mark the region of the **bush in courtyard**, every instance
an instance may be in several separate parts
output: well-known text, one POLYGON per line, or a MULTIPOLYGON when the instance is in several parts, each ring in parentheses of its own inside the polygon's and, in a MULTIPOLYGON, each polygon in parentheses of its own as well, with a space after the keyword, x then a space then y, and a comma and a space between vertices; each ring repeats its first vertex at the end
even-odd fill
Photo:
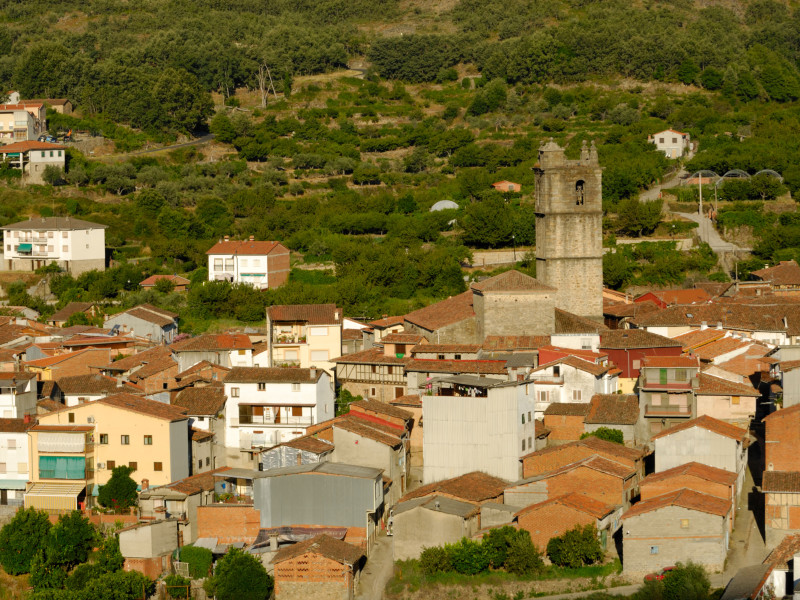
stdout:
POLYGON ((183 546, 180 551, 180 561, 188 563, 190 577, 197 579, 208 576, 213 560, 213 556, 211 551, 205 548, 190 546, 183 546))

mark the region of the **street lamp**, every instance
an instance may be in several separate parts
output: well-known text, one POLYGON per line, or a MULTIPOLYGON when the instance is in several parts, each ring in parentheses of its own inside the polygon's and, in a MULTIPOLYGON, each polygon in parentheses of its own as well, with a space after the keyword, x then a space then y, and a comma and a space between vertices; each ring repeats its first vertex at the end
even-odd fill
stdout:
POLYGON ((513 259, 516 264, 516 253, 515 238, 515 234, 512 233, 513 254, 513 259))

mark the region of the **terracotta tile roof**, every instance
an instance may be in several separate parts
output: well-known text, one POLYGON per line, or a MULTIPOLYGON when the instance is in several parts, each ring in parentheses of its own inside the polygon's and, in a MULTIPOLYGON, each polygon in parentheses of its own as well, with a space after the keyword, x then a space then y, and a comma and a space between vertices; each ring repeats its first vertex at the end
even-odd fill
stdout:
POLYGON ((314 437, 310 435, 306 435, 284 443, 281 445, 316 454, 321 454, 335 450, 334 449, 334 445, 330 442, 314 437))
POLYGON ((702 330, 695 330, 676 336, 674 340, 681 343, 684 349, 689 349, 699 347, 722 338, 728 335, 726 331, 713 328, 702 330))
POLYGON ((397 397, 391 400, 389 400, 389 404, 400 406, 422 407, 422 401, 420 395, 416 394, 409 394, 397 397))
POLYGON ((183 340, 170 346, 173 352, 200 351, 218 351, 243 350, 252 349, 252 344, 249 337, 244 334, 207 334, 183 340))
POLYGON ((17 419, 13 418, 0 418, 0 432, 7 433, 23 433, 25 432, 36 424, 36 420, 32 419, 27 422, 21 418, 17 419))
POLYGON ((179 314, 153 305, 148 303, 144 303, 146 304, 139 305, 138 308, 141 308, 169 318, 176 319, 179 317, 179 314))
POLYGON ((538 438, 546 438, 551 432, 551 430, 545 427, 542 419, 535 419, 535 436, 538 438))
POLYGON ((204 441, 210 439, 214 437, 214 433, 207 431, 194 428, 191 428, 192 438, 191 438, 193 442, 199 442, 204 441))
POLYGON ((267 310, 268 318, 273 321, 305 322, 314 325, 333 325, 342 323, 342 310, 337 308, 335 304, 304 304, 302 305, 278 305, 270 306, 267 310))
POLYGON ((278 254, 284 253, 288 253, 288 249, 277 241, 253 241, 245 240, 241 241, 233 240, 228 240, 219 242, 210 248, 206 253, 208 255, 267 255, 276 250, 278 254))
POLYGON ((693 289, 660 290, 649 292, 657 297, 663 302, 669 305, 687 305, 707 302, 712 297, 703 289, 699 289, 695 288, 693 289))
POLYGON ((224 406, 226 399, 223 386, 220 384, 201 387, 188 388, 180 392, 172 399, 171 405, 184 409, 188 415, 208 416, 213 417, 220 413, 224 406))
POLYGON ((358 329, 342 329, 342 340, 362 340, 363 336, 362 330, 358 329))
POLYGON ((545 415, 554 416, 552 415, 567 416, 580 416, 585 417, 589 412, 591 406, 587 403, 562 403, 551 403, 544 412, 545 415))
POLYGON ((500 497, 508 486, 509 482, 478 471, 474 471, 455 478, 429 484, 420 487, 406 494, 400 501, 404 501, 437 493, 472 502, 482 502, 500 497))
POLYGON ((555 308, 555 334, 574 334, 603 332, 609 330, 603 323, 591 320, 568 312, 558 308, 555 308))
POLYGON ((531 372, 535 373, 548 368, 554 365, 566 365, 591 374, 597 377, 605 374, 611 369, 611 365, 602 365, 579 358, 575 356, 567 356, 539 366, 539 367, 531 372))
POLYGON ((313 378, 312 375, 312 369, 294 368, 285 368, 275 367, 271 368, 257 367, 233 367, 223 380, 226 383, 313 383, 319 380, 323 372, 322 369, 313 369, 313 378))
POLYGON ((641 329, 622 329, 602 332, 599 347, 602 349, 629 349, 683 347, 681 342, 641 329))
POLYGON ((398 515, 417 508, 421 508, 446 514, 458 516, 463 519, 467 519, 480 514, 481 510, 481 505, 474 502, 466 502, 446 496, 436 495, 432 495, 399 502, 394 508, 394 514, 398 515))
POLYGON ((597 519, 601 519, 610 514, 615 510, 614 506, 606 504, 581 493, 572 492, 567 494, 544 501, 527 507, 517 512, 514 516, 518 517, 554 504, 559 504, 579 511, 591 515, 597 519))
POLYGON ((30 428, 34 431, 73 432, 90 432, 94 431, 94 425, 88 425, 62 424, 54 425, 37 424, 30 428))
POLYGON ((566 356, 574 356, 593 363, 599 363, 608 358, 608 354, 604 352, 597 352, 590 350, 577 349, 547 345, 539 348, 540 352, 544 351, 549 352, 553 352, 563 354, 566 356))
POLYGON ((381 339, 382 343, 416 344, 418 344, 424 340, 425 340, 424 336, 418 334, 400 333, 390 333, 381 339))
POLYGON ((0 380, 28 380, 37 378, 37 375, 34 373, 25 372, 21 371, 4 371, 0 373, 0 380))
POLYGON ((72 315, 89 310, 95 304, 90 302, 70 302, 62 308, 46 319, 48 322, 55 321, 67 321, 72 315))
POLYGON ((156 275, 152 275, 139 283, 140 287, 146 287, 155 286, 156 283, 161 280, 166 280, 170 281, 176 285, 188 285, 192 282, 184 277, 173 274, 174 275, 162 274, 158 274, 156 275))
POLYGON ((534 291, 549 292, 556 291, 555 289, 542 283, 536 279, 513 269, 479 282, 472 283, 471 288, 482 293, 493 292, 525 292, 534 291))
POLYGON ((186 410, 178 407, 147 399, 127 393, 121 393, 113 395, 107 396, 96 401, 108 405, 172 422, 187 419, 186 410))
POLYGON ((271 564, 276 564, 293 559, 308 553, 320 555, 334 561, 348 566, 357 565, 365 554, 358 547, 324 534, 280 549, 271 561, 271 564))
POLYGON ((62 145, 52 143, 33 141, 29 140, 0 146, 0 153, 5 154, 10 153, 27 152, 33 150, 63 150, 67 148, 62 145))
POLYGON ((786 372, 799 368, 800 368, 800 360, 790 360, 786 361, 782 361, 778 363, 781 371, 786 372))
POLYGON ((774 420, 785 418, 791 418, 795 419, 800 420, 800 403, 789 407, 780 409, 773 412, 763 418, 763 421, 774 420))
POLYGON ((550 343, 550 336, 530 336, 526 335, 516 336, 501 336, 486 336, 482 345, 482 349, 486 351, 502 351, 525 350, 535 350, 543 346, 548 346, 550 343))
POLYGON ((10 323, 0 326, 0 344, 4 345, 26 337, 26 327, 10 323))
POLYGON ((65 353, 50 357, 27 361, 24 362, 25 365, 32 367, 45 368, 53 366, 63 362, 85 354, 86 353, 93 353, 102 352, 107 356, 109 350, 101 350, 88 348, 78 351, 65 353))
MULTIPOLYGON (((126 314, 139 319, 164 327, 174 323, 174 318, 168 317, 150 310, 140 307, 135 307, 117 314, 126 314)), ((117 316, 113 314, 110 318, 117 316)))
MULTIPOLYGON (((173 482, 161 487, 165 487, 183 494, 190 495, 196 494, 205 491, 213 491, 216 479, 213 475, 230 470, 230 467, 222 467, 216 469, 195 475, 173 482)), ((157 492, 159 488, 149 488, 149 492, 157 492)))
POLYGON ((764 471, 762 479, 762 492, 768 492, 800 493, 800 472, 794 471, 764 471))
POLYGON ((707 361, 711 361, 715 358, 739 350, 744 350, 754 343, 751 341, 744 341, 736 339, 732 337, 727 337, 709 343, 694 349, 691 352, 702 360, 707 361))
POLYGON ((445 326, 475 317, 473 306, 473 291, 466 292, 409 313, 404 317, 404 321, 421 327, 429 331, 433 331, 445 326))
POLYGON ((594 451, 603 453, 634 462, 643 458, 645 454, 643 450, 636 448, 631 448, 601 439, 594 436, 590 436, 583 439, 556 446, 551 446, 534 452, 522 457, 524 459, 529 457, 561 452, 575 446, 582 446, 594 451))
POLYGON ((688 509, 724 517, 729 513, 732 505, 730 501, 684 488, 650 499, 641 501, 631 507, 621 518, 626 519, 670 506, 677 506, 688 509))
POLYGON ((638 396, 633 394, 626 395, 620 394, 596 394, 591 399, 585 421, 589 424, 608 424, 633 425, 638 422, 640 413, 638 396))
POLYGON ((45 398, 37 402, 37 408, 41 408, 45 412, 51 412, 59 410, 64 408, 64 404, 55 401, 49 398, 45 398))
MULTIPOLYGON (((67 230, 104 229, 109 226, 81 220, 70 217, 37 217, 37 218, 6 225, 0 228, 6 230, 40 231, 55 230, 67 230)), ((18 144, 13 144, 0 147, 0 152, 15 152, 20 151, 9 149, 18 144)), ((48 149, 61 148, 65 148, 62 146, 48 144, 48 149)), ((39 142, 20 142, 21 145, 28 144, 43 144, 39 142)))
POLYGON ((125 372, 144 364, 158 360, 171 355, 171 351, 166 346, 156 346, 156 347, 119 359, 99 368, 125 372))
POLYGON ((632 321, 639 327, 678 326, 690 326, 701 327, 704 321, 711 327, 721 323, 723 328, 744 331, 760 331, 777 332, 786 331, 787 327, 783 321, 783 314, 786 310, 785 305, 776 305, 771 309, 766 309, 762 306, 738 304, 720 301, 711 304, 697 305, 677 305, 636 318, 632 321))
POLYGON ((153 376, 171 368, 175 368, 177 370, 178 363, 170 356, 147 363, 130 375, 129 378, 132 382, 138 382, 153 376))
POLYGON ((402 314, 397 316, 388 316, 384 318, 372 321, 367 324, 373 327, 382 328, 380 329, 391 327, 395 325, 402 324, 405 318, 402 314))
POLYGON ((764 563, 774 565, 775 567, 786 568, 789 561, 793 560, 794 556, 800 551, 800 534, 786 535, 780 543, 772 550, 764 561, 764 563))
POLYGON ((370 349, 345 355, 331 359, 331 362, 346 364, 383 364, 404 365, 412 359, 406 357, 398 358, 393 354, 388 356, 385 355, 383 350, 379 348, 370 348, 370 349))
POLYGON ((421 344, 413 347, 410 351, 414 354, 421 353, 461 353, 468 354, 472 353, 476 354, 481 350, 481 345, 477 344, 421 344))
POLYGON ((390 417, 407 420, 413 419, 413 414, 410 412, 387 403, 368 399, 350 403, 350 411, 354 408, 363 410, 369 412, 376 412, 390 417))
POLYGON ((83 393, 92 394, 114 393, 118 388, 117 381, 113 378, 96 374, 89 374, 66 377, 62 377, 57 380, 58 385, 65 394, 79 394, 83 393))
POLYGON ((628 479, 636 474, 636 470, 620 463, 595 454, 544 473, 539 474, 522 480, 522 482, 527 482, 543 480, 562 475, 578 468, 588 468, 621 479, 628 479))
POLYGON ((382 426, 381 424, 364 420, 348 412, 343 418, 338 418, 333 420, 332 426, 369 439, 387 446, 391 448, 395 448, 403 444, 402 436, 403 432, 382 426))
POLYGON ((752 275, 761 280, 770 282, 774 285, 782 286, 783 285, 800 285, 800 266, 793 260, 781 261, 778 265, 750 272, 752 275))
POLYGON ((736 483, 737 477, 736 473, 696 462, 689 462, 664 471, 650 474, 643 480, 643 484, 659 482, 681 476, 687 475, 708 481, 725 485, 732 485, 736 483))
POLYGON ((660 307, 650 300, 640 302, 625 304, 604 305, 603 314, 608 316, 621 318, 641 316, 653 312, 660 310, 660 307))
POLYGON ((20 100, 19 104, 26 105, 31 104, 35 105, 40 104, 48 104, 52 106, 61 105, 65 105, 70 100, 66 99, 51 99, 36 99, 20 100))
POLYGON ((644 368, 650 367, 657 368, 699 368, 699 362, 697 358, 693 356, 647 356, 642 359, 641 367, 644 368))
POLYGON ((437 373, 468 374, 506 374, 505 360, 444 360, 422 359, 412 359, 406 363, 406 371, 437 373))
POLYGON ((74 326, 58 328, 54 332, 59 336, 65 338, 78 335, 109 335, 109 330, 92 326, 82 325, 74 325, 74 326))
POLYGON ((207 370, 229 372, 231 368, 213 363, 207 360, 204 360, 197 363, 185 370, 179 373, 175 377, 178 379, 184 378, 201 372, 207 370))
POLYGON ((662 431, 652 436, 651 439, 654 440, 695 427, 700 427, 717 434, 739 441, 744 441, 748 436, 748 431, 706 415, 680 423, 662 431))
POLYGON ((704 373, 698 373, 699 386, 695 391, 696 395, 746 396, 759 397, 762 394, 751 385, 747 384, 734 382, 704 373))

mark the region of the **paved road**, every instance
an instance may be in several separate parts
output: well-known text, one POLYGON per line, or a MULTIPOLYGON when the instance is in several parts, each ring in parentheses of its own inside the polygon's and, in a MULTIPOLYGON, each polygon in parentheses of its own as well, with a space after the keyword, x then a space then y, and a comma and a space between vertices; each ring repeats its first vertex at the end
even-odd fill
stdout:
POLYGON ((393 538, 385 535, 385 532, 381 531, 377 538, 360 579, 358 590, 354 600, 380 600, 383 596, 383 592, 393 573, 393 538))
POLYGON ((682 217, 695 222, 699 225, 697 230, 699 238, 704 242, 708 243, 715 252, 749 252, 750 249, 737 246, 737 245, 723 240, 710 220, 704 215, 702 216, 695 213, 675 213, 682 217))
MULTIPOLYGON (((214 138, 214 134, 208 134, 206 135, 191 141, 173 145, 132 152, 127 154, 126 156, 134 156, 164 151, 168 151, 203 144, 212 141, 214 138)), ((119 157, 121 155, 115 155, 115 158, 119 157)))
POLYGON ((651 187, 639 194, 639 199, 643 201, 649 201, 659 199, 661 191, 665 189, 668 189, 679 186, 681 181, 682 176, 686 174, 686 170, 680 169, 667 179, 661 183, 651 187))

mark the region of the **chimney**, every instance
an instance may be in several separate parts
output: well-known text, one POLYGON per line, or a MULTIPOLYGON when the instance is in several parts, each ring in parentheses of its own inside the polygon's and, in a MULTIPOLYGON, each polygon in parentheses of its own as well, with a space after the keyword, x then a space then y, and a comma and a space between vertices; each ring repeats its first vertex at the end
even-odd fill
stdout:
POLYGON ((31 415, 29 414, 25 414, 23 418, 23 422, 26 424, 32 423, 31 422, 31 415))
POLYGON ((437 510, 441 509, 440 508, 440 503, 439 499, 436 499, 434 503, 434 508, 437 510))
POLYGON ((309 370, 310 378, 312 381, 316 381, 317 377, 317 369, 315 366, 311 366, 309 370))
POLYGON ((269 543, 270 551, 275 552, 279 551, 278 550, 278 536, 270 536, 269 541, 269 543))
POLYGON ((700 330, 702 331, 708 329, 708 326, 707 321, 702 321, 701 324, 700 330))
POLYGON ((338 321, 340 317, 340 313, 338 309, 337 308, 334 312, 334 317, 335 321, 338 321))
POLYGON ((147 490, 149 487, 149 479, 145 479, 142 479, 141 487, 142 491, 147 490))
POLYGON ((718 320, 716 328, 718 330, 722 330, 722 322, 718 320))
POLYGON ((227 235, 224 236, 224 241, 227 242, 230 240, 229 236, 227 235))
POLYGON ((250 236, 249 237, 249 241, 253 242, 254 240, 254 236, 252 235, 250 236))

